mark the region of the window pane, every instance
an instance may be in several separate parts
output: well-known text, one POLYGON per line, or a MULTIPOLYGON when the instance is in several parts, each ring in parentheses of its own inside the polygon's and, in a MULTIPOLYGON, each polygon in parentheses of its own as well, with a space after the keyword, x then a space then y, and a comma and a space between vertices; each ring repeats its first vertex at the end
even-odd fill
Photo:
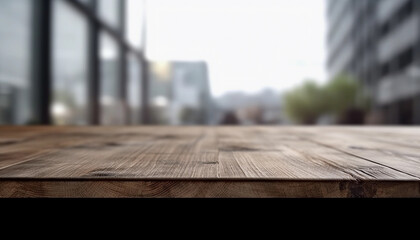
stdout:
POLYGON ((121 83, 120 78, 119 61, 120 51, 117 42, 111 36, 104 32, 102 32, 100 36, 100 72, 101 76, 100 87, 100 97, 101 115, 100 119, 102 125, 120 125, 124 124, 124 109, 120 95, 121 83))
POLYGON ((32 0, 0 0, 0 124, 27 124, 31 121, 30 90, 30 62, 31 12, 32 0))
POLYGON ((54 124, 61 125, 82 125, 88 123, 88 82, 87 41, 88 25, 86 19, 77 11, 63 1, 54 1, 53 15, 54 19, 53 24, 53 84, 52 82, 53 92, 51 110, 54 124))
POLYGON ((91 0, 76 0, 86 5, 90 5, 91 4, 91 0))
POLYGON ((140 62, 136 56, 130 54, 128 58, 128 67, 127 74, 128 72, 127 86, 128 102, 130 114, 130 124, 135 125, 141 123, 141 85, 141 67, 140 62))
POLYGON ((148 88, 149 96, 149 103, 150 121, 154 124, 163 125, 170 124, 170 114, 172 98, 173 88, 172 75, 173 77, 173 65, 171 62, 161 61, 155 62, 149 62, 149 83, 148 88))
POLYGON ((127 23, 126 32, 126 38, 130 43, 131 44, 136 47, 142 47, 142 39, 144 19, 144 0, 127 0, 126 3, 126 25, 127 23))
POLYGON ((99 0, 98 2, 98 6, 99 16, 114 27, 118 28, 120 25, 120 16, 120 8, 121 0, 99 0))

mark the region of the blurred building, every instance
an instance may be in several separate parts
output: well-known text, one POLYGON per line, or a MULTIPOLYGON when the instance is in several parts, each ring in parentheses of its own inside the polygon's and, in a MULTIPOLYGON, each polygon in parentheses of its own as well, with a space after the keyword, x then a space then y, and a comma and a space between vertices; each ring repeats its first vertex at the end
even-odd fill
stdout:
POLYGON ((141 70, 145 64, 142 49, 141 41, 134 41, 130 36, 142 33, 142 8, 136 13, 130 10, 130 5, 141 0, 0 0, 0 124, 46 124, 69 125, 86 125, 90 124, 113 125, 140 124, 142 119, 143 79, 141 70))
POLYGON ((341 73, 351 74, 361 81, 372 97, 374 109, 379 112, 383 123, 392 124, 420 124, 420 1, 412 0, 328 0, 328 67, 330 79, 341 73))
POLYGON ((211 97, 207 63, 198 61, 196 62, 184 62, 176 61, 174 62, 152 62, 149 64, 150 68, 149 77, 150 84, 149 90, 151 119, 150 122, 154 124, 189 125, 205 125, 214 124, 213 102, 211 97))
POLYGON ((235 114, 235 116, 238 120, 238 124, 245 125, 265 124, 270 125, 284 124, 289 123, 285 115, 284 114, 281 95, 275 91, 270 89, 266 89, 256 94, 249 94, 241 92, 234 92, 228 93, 216 99, 217 109, 216 114, 217 122, 223 124, 223 120, 227 114, 235 114))

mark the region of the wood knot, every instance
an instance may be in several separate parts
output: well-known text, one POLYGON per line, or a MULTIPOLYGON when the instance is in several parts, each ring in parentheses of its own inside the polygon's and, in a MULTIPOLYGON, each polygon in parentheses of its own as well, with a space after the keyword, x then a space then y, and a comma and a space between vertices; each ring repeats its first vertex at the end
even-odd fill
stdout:
POLYGON ((351 181, 349 182, 341 182, 339 186, 340 190, 343 191, 347 191, 347 197, 350 198, 371 198, 375 197, 377 193, 377 189, 372 185, 372 183, 361 181, 351 181))
POLYGON ((229 152, 256 152, 260 150, 257 149, 248 147, 236 146, 227 146, 222 148, 221 147, 220 151, 229 152))
POLYGON ((89 172, 88 176, 99 177, 115 177, 117 174, 115 172, 107 170, 108 169, 96 169, 98 170, 94 170, 90 172, 89 172))
POLYGON ((202 162, 202 164, 207 165, 215 165, 220 164, 216 161, 208 161, 206 162, 202 162))

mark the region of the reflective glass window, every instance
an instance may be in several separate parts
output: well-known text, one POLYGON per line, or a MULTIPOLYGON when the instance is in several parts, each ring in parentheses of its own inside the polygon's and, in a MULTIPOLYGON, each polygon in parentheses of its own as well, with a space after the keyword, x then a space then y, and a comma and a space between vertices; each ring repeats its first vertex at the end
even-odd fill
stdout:
POLYGON ((61 125, 83 125, 88 123, 88 27, 88 23, 85 17, 63 0, 54 1, 53 12, 53 30, 52 85, 53 92, 51 108, 51 112, 54 124, 61 125))
POLYGON ((119 59, 120 53, 120 49, 117 41, 108 34, 104 32, 101 32, 100 37, 100 108, 100 121, 102 125, 120 125, 124 124, 125 117, 124 112, 124 106, 120 95, 121 89, 120 70, 119 68, 120 64, 119 59))
POLYGON ((32 0, 0 0, 0 124, 27 124, 31 123, 31 88, 30 84, 31 40, 32 0))
POLYGON ((127 85, 127 99, 129 108, 130 124, 135 125, 141 123, 141 93, 142 88, 141 87, 141 64, 138 58, 132 54, 128 54, 127 85))

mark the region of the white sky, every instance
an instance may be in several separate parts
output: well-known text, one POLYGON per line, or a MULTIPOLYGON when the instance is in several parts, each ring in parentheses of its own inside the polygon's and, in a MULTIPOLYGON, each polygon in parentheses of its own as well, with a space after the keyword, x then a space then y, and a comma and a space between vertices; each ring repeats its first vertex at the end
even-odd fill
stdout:
POLYGON ((231 91, 243 91, 252 94, 265 88, 270 88, 282 91, 297 85, 307 78, 315 79, 321 82, 325 81, 325 34, 326 26, 324 0, 147 0, 147 42, 146 55, 151 60, 205 60, 209 63, 210 81, 213 95, 217 97, 231 91))

